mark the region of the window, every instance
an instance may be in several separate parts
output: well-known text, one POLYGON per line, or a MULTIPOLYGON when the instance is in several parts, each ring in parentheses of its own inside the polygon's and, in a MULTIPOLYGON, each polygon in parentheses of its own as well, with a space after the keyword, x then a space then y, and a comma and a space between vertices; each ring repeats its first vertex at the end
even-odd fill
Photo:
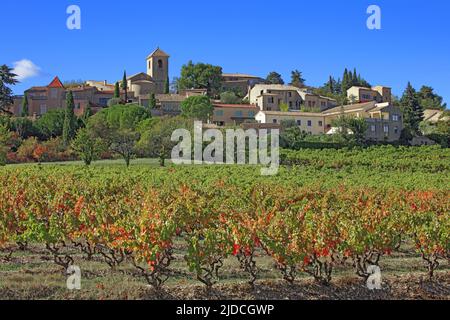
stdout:
POLYGON ((371 133, 372 132, 376 132, 376 125, 371 125, 370 128, 371 133))
POLYGON ((273 119, 273 123, 276 124, 277 123, 277 119, 273 119))
POLYGON ((243 112, 241 111, 235 111, 234 115, 235 113, 235 117, 243 117, 243 112))
POLYGON ((46 113, 47 111, 47 106, 45 104, 41 104, 43 105, 40 105, 40 115, 42 115, 46 113))
POLYGON ((269 97, 268 102, 273 104, 274 102, 274 98, 273 97, 269 97))
POLYGON ((290 97, 292 97, 292 92, 289 92, 288 95, 290 97))
POLYGON ((289 101, 289 107, 292 108, 293 104, 292 105, 292 101, 289 101))
POLYGON ((301 120, 297 120, 297 125, 300 126, 301 126, 301 120))
POLYGON ((224 111, 222 110, 216 110, 215 113, 216 116, 223 116, 224 115, 224 111))
POLYGON ((162 69, 163 67, 163 62, 160 58, 158 61, 158 68, 162 69))
POLYGON ((81 109, 81 103, 77 103, 76 107, 77 109, 81 109))
POLYGON ((311 127, 312 126, 312 122, 313 121, 309 120, 307 122, 308 127, 311 127))
POLYGON ((99 104, 102 106, 107 106, 108 100, 110 99, 106 98, 99 98, 99 104))
POLYGON ((319 121, 318 123, 319 127, 323 127, 323 121, 319 121))
POLYGON ((384 125, 384 133, 389 133, 389 126, 388 125, 384 125))
POLYGON ((399 115, 394 114, 392 117, 392 121, 398 122, 399 120, 399 115))
POLYGON ((396 125, 396 127, 394 127, 394 133, 397 134, 399 133, 399 129, 396 125))
POLYGON ((255 112, 253 111, 249 111, 248 113, 248 117, 253 117, 251 118, 255 117, 255 112))
POLYGON ((322 100, 321 105, 322 107, 326 107, 326 102, 323 102, 322 100))

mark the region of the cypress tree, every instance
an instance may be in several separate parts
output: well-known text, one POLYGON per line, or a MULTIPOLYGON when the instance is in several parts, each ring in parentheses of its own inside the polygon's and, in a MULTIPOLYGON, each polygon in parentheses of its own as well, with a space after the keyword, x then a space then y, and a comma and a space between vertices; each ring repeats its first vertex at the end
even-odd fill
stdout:
POLYGON ((349 75, 347 68, 346 68, 344 72, 342 83, 342 90, 341 90, 343 95, 346 95, 347 90, 351 87, 349 87, 349 80, 350 82, 349 75))
POLYGON ((333 94, 334 92, 334 80, 332 76, 330 75, 328 84, 328 88, 329 92, 333 94))
POLYGON ((24 98, 22 102, 22 107, 21 116, 24 117, 28 117, 29 113, 28 101, 28 97, 26 93, 25 92, 24 98))
POLYGON ((358 84, 358 78, 356 68, 354 68, 354 70, 352 80, 352 84, 353 86, 357 86, 358 84))
POLYGON ((68 147, 69 141, 73 138, 75 131, 75 117, 74 113, 75 105, 72 91, 69 91, 66 97, 66 104, 65 117, 63 127, 63 142, 64 146, 68 147))
POLYGON ((151 93, 149 99, 149 109, 151 110, 156 108, 156 101, 155 94, 153 93, 151 93))
POLYGON ((406 88, 401 100, 401 104, 402 108, 405 127, 410 130, 412 134, 419 134, 419 126, 420 122, 422 122, 424 118, 424 114, 423 109, 419 102, 417 94, 415 90, 412 86, 410 82, 408 82, 407 88, 406 88))
POLYGON ((170 83, 168 75, 167 78, 165 82, 165 86, 164 91, 165 94, 169 94, 170 92, 170 83))
POLYGON ((120 98, 120 89, 119 82, 117 82, 115 83, 114 98, 120 98))
POLYGON ((124 71, 124 73, 122 83, 122 89, 124 90, 125 98, 125 103, 129 102, 128 101, 128 97, 127 84, 127 80, 126 71, 124 71))

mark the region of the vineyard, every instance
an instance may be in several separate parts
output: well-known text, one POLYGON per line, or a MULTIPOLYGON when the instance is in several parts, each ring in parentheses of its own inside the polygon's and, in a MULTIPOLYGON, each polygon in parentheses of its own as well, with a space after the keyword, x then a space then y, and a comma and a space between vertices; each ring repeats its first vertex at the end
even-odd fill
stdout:
MULTIPOLYGON (((423 276, 423 280, 440 283, 445 297, 449 299, 450 251, 450 150, 433 147, 411 148, 375 147, 367 150, 283 151, 281 172, 275 177, 260 177, 258 168, 247 166, 172 166, 165 168, 139 166, 129 167, 33 166, 11 166, 0 169, 0 273, 4 279, 25 271, 36 276, 42 271, 39 266, 51 259, 59 278, 71 266, 102 266, 96 278, 124 276, 150 286, 158 298, 173 286, 198 281, 210 295, 220 283, 234 277, 253 289, 268 280, 279 278, 288 286, 306 278, 325 288, 332 286, 336 275, 355 276, 363 287, 370 276, 368 266, 380 266, 400 255, 409 257, 391 269, 402 269, 414 261, 414 272, 423 276), (33 263, 26 260, 33 254, 33 263)), ((12 290, 0 281, 0 295, 12 290)))

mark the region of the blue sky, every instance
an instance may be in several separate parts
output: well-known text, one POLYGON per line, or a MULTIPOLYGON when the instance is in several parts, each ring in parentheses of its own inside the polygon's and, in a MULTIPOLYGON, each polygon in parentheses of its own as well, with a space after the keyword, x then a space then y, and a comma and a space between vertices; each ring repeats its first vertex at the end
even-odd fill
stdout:
POLYGON ((315 86, 323 84, 330 74, 340 78, 345 67, 356 68, 371 83, 391 86, 397 95, 401 94, 409 80, 417 88, 424 84, 431 86, 450 103, 450 2, 446 0, 372 0, 310 1, 296 0, 158 1, 131 0, 125 1, 87 0, 2 1, 1 31, 5 29, 0 46, 0 63, 11 65, 23 59, 30 60, 39 70, 28 70, 30 76, 14 89, 18 95, 32 85, 47 85, 56 74, 64 81, 74 79, 114 81, 121 78, 124 68, 130 74, 145 71, 145 58, 157 45, 171 55, 171 77, 178 76, 182 65, 190 60, 220 65, 227 72, 249 73, 265 77, 269 71, 278 71, 288 82, 291 69, 302 70, 308 84, 315 86), (366 8, 372 4, 380 5, 382 12, 382 30, 373 31, 366 28, 366 8), (81 8, 82 30, 71 30, 66 29, 66 8, 73 3, 81 8))

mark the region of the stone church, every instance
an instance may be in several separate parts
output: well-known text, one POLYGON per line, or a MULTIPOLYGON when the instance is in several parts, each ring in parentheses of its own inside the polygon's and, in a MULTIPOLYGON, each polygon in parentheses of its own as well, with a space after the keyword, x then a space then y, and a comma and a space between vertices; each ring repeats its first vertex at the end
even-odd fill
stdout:
POLYGON ((159 48, 158 48, 150 54, 146 59, 147 65, 147 73, 142 72, 131 76, 127 78, 129 91, 134 93, 135 98, 148 99, 149 94, 153 93, 156 94, 164 94, 167 80, 168 82, 169 68, 169 58, 170 56, 159 48))

